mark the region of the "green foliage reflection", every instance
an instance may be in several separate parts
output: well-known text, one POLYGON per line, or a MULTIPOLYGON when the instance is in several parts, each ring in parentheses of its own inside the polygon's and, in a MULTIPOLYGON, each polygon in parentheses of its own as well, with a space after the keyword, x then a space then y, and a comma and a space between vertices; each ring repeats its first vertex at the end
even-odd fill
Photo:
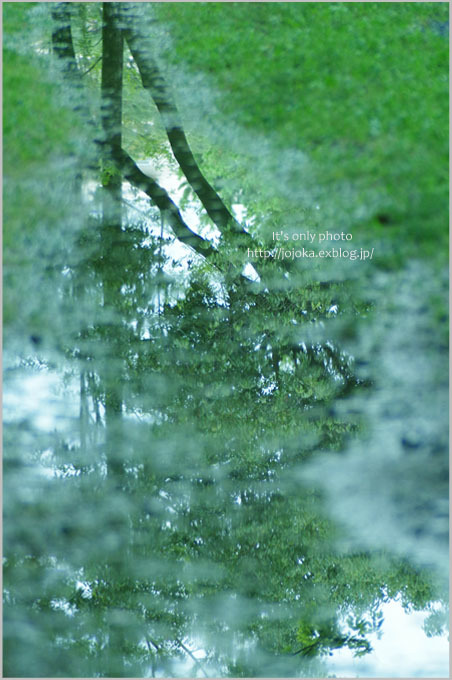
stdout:
POLYGON ((442 633, 446 606, 447 488, 445 446, 445 322, 444 267, 446 74, 445 6, 440 3, 5 3, 5 340, 5 673, 7 677, 272 677, 327 677, 329 654, 346 647, 357 657, 371 653, 373 635, 384 631, 382 605, 398 598, 407 610, 428 610, 427 635, 442 633), (250 259, 249 250, 274 248, 274 233, 295 234, 353 230, 353 240, 377 250, 375 261, 359 262, 250 259))

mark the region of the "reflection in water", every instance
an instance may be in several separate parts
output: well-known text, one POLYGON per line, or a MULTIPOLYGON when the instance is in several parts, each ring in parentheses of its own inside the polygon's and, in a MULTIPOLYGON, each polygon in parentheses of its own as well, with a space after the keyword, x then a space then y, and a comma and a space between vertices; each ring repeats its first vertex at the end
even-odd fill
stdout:
POLYGON ((352 658, 349 650, 340 650, 334 653, 328 664, 329 671, 339 677, 425 677, 427 673, 431 677, 447 678, 449 670, 448 661, 449 644, 447 636, 428 638, 422 628, 426 615, 421 612, 414 612, 407 614, 397 602, 391 602, 383 606, 385 621, 380 639, 375 635, 371 636, 371 641, 374 651, 368 656, 358 660, 352 658))
MULTIPOLYGON (((183 301, 165 311, 165 334, 148 323, 146 337, 152 333, 153 347, 144 339, 129 368, 129 403, 116 433, 122 447, 118 452, 126 463, 123 482, 108 480, 102 387, 92 374, 99 341, 91 337, 80 350, 92 356, 80 384, 69 360, 55 368, 55 355, 47 362, 29 358, 6 373, 5 419, 11 433, 5 462, 10 482, 10 508, 21 510, 12 535, 19 529, 23 566, 36 546, 36 517, 40 515, 49 554, 41 552, 40 578, 52 581, 59 572, 68 583, 61 594, 49 592, 49 611, 65 615, 68 635, 78 617, 88 615, 91 605, 107 607, 112 585, 116 593, 136 594, 147 615, 158 606, 147 637, 136 636, 138 649, 146 649, 154 659, 147 672, 157 677, 231 674, 277 675, 316 675, 332 672, 342 676, 394 677, 394 661, 401 664, 403 644, 418 652, 399 674, 436 676, 429 648, 440 640, 429 640, 420 632, 421 620, 410 626, 390 601, 400 592, 404 603, 422 609, 436 595, 433 586, 409 564, 383 553, 365 554, 359 537, 338 531, 312 481, 317 466, 314 451, 336 442, 335 423, 321 418, 319 433, 302 396, 294 405, 277 399, 284 384, 293 390, 299 367, 261 381, 261 366, 265 360, 248 328, 237 345, 222 307, 206 308, 195 288, 191 290, 190 317, 183 313, 183 301), (242 383, 233 378, 228 365, 246 340, 255 349, 258 409, 254 392, 246 402, 242 383), (221 347, 222 362, 209 358, 203 336, 210 337, 213 323, 218 344, 225 329, 227 345, 221 347), (172 648, 165 646, 166 626, 157 623, 164 617, 184 624, 172 648), (157 377, 148 372, 160 342, 172 348, 157 377), (180 348, 172 336, 180 323, 185 324, 184 340, 180 348), (186 439, 180 420, 183 411, 191 438, 186 439), (193 334, 192 321, 197 315, 203 321, 193 334), (20 477, 13 476, 13 462, 20 467, 20 477), (219 432, 218 415, 227 419, 219 432), (300 406, 310 418, 300 418, 300 406), (365 657, 351 661, 356 653, 365 657)), ((342 473, 335 453, 321 463, 322 478, 339 482, 345 471, 350 488, 362 489, 361 464, 354 471, 347 462, 342 473)), ((135 611, 129 621, 118 618, 119 630, 143 630, 135 611)), ((402 526, 385 525, 393 538, 407 538, 402 526)), ((318 364, 303 362, 302 382, 318 364)), ((341 506, 339 495, 330 498, 332 510, 341 506)), ((93 633, 88 644, 96 651, 99 639, 93 633)), ((140 320, 129 326, 135 339, 140 320)), ((130 338, 119 351, 128 351, 130 338)), ((262 325, 256 327, 261 340, 262 325)))
MULTIPOLYGON (((45 331, 39 354, 30 340, 23 360, 5 371, 6 470, 9 492, 5 509, 17 517, 4 534, 16 553, 6 561, 6 571, 21 569, 25 578, 40 582, 46 604, 36 609, 33 595, 24 601, 21 585, 10 588, 11 603, 21 597, 27 618, 33 607, 37 613, 35 645, 45 648, 58 627, 57 647, 69 649, 67 668, 80 662, 71 645, 75 624, 81 627, 76 647, 84 641, 86 673, 92 673, 98 663, 119 664, 131 653, 140 672, 158 677, 217 675, 250 676, 394 675, 403 644, 419 653, 399 673, 434 676, 437 671, 428 647, 441 641, 418 638, 421 622, 408 626, 394 602, 430 612, 430 631, 440 633, 443 623, 440 612, 435 620, 435 599, 441 595, 435 574, 444 568, 442 524, 438 535, 410 535, 408 498, 416 494, 416 476, 409 480, 407 462, 400 461, 405 477, 392 475, 402 454, 391 445, 380 451, 381 441, 403 442, 409 421, 402 402, 411 392, 399 378, 421 383, 434 394, 438 383, 406 365, 400 375, 400 362, 409 356, 405 345, 398 360, 399 379, 391 381, 392 361, 397 359, 398 335, 385 333, 383 346, 372 328, 368 331, 388 375, 380 374, 380 388, 369 393, 365 377, 356 378, 351 357, 337 350, 331 325, 338 317, 341 298, 319 295, 314 312, 311 296, 298 298, 292 291, 252 297, 237 288, 233 305, 219 285, 191 271, 186 248, 168 246, 165 253, 165 277, 158 284, 163 303, 151 310, 145 303, 156 299, 155 272, 161 267, 155 239, 161 225, 142 219, 139 227, 124 230, 115 262, 123 274, 113 310, 102 306, 87 318, 84 312, 100 294, 102 270, 88 283, 86 277, 100 245, 85 233, 80 258, 82 279, 75 270, 62 278, 64 296, 76 289, 80 315, 72 308, 72 321, 80 330, 65 354, 49 347, 45 331), (120 380, 123 404, 109 422, 106 409, 108 384, 115 390, 120 380), (367 435, 352 415, 364 402, 372 426, 367 435), (309 344, 296 316, 320 329, 315 342, 309 344), (413 548, 431 540, 436 551, 429 562, 413 548), (372 510, 377 500, 375 483, 391 509, 372 510), (394 400, 398 400, 390 421, 383 419, 394 400), (106 623, 105 633, 97 633, 99 615, 106 623), (350 384, 355 384, 356 401, 347 397, 350 384), (363 440, 371 459, 362 459, 363 440), (393 476, 400 494, 390 491, 393 476), (432 574, 417 567, 432 567, 432 574)), ((421 401, 409 400, 418 433, 431 417, 421 401)), ((425 458, 425 446, 434 449, 436 439, 425 438, 411 455, 412 465, 425 458)), ((434 498, 439 476, 423 487, 427 498, 434 498)), ((432 517, 427 507, 425 517, 417 516, 420 528, 432 517)), ((412 321, 420 327, 422 317, 414 309, 412 321)))
MULTIPOLYGON (((31 340, 25 360, 5 373, 5 419, 9 429, 5 461, 10 493, 6 509, 20 517, 6 532, 7 541, 16 546, 16 558, 7 557, 6 568, 27 570, 30 558, 37 559, 34 576, 44 587, 50 631, 53 616, 63 617, 60 642, 71 638, 75 621, 85 621, 80 630, 88 650, 86 672, 93 672, 93 659, 106 663, 102 638, 90 629, 100 614, 108 624, 107 650, 115 665, 128 654, 124 636, 136 647, 135 655, 153 658, 145 673, 158 677, 214 675, 322 675, 332 673, 394 676, 394 661, 401 661, 401 644, 425 653, 404 667, 414 675, 436 672, 424 632, 418 642, 420 622, 410 628, 391 602, 401 597, 404 605, 431 609, 438 594, 434 580, 404 559, 409 554, 426 567, 404 543, 410 540, 402 494, 392 500, 401 517, 395 525, 379 510, 378 525, 364 519, 375 498, 367 485, 388 489, 387 451, 377 451, 382 434, 375 430, 374 473, 365 477, 358 424, 346 420, 354 403, 343 397, 354 378, 351 356, 339 353, 322 329, 315 344, 294 341, 304 335, 295 316, 299 312, 313 324, 319 315, 327 323, 336 318, 339 305, 320 297, 314 314, 311 301, 276 292, 260 310, 258 294, 252 306, 238 289, 233 308, 219 287, 191 272, 186 259, 178 276, 170 259, 181 258, 183 248, 167 248, 165 269, 167 279, 158 284, 165 302, 150 314, 143 299, 155 300, 155 282, 143 276, 142 289, 122 278, 114 310, 98 308, 89 326, 83 313, 78 317, 79 333, 65 360, 60 351, 46 351, 46 335, 38 358, 31 340), (123 404, 109 424, 106 420, 107 384, 115 385, 120 375, 123 404), (288 304, 294 306, 290 335, 268 310, 273 300, 275 316, 281 300, 285 317, 288 304), (350 438, 347 457, 340 453, 346 435, 350 438), (362 531, 372 532, 367 542, 355 527, 357 518, 362 531), (327 410, 335 396, 338 412, 327 410), (350 534, 334 520, 351 525, 350 534), (333 452, 318 459, 318 450, 333 452)), ((116 262, 123 271, 126 260, 131 277, 143 269, 140 248, 148 267, 155 254, 155 236, 161 226, 142 220, 139 229, 124 231, 116 262)), ((389 402, 410 392, 386 378, 390 393, 379 390, 367 397, 367 415, 388 407, 389 402)), ((82 311, 101 285, 95 276, 89 285, 71 272, 82 311)), ((408 422, 400 400, 386 435, 401 438, 408 422)), ((86 261, 96 260, 97 243, 85 235, 86 261)), ((391 346, 386 333, 382 356, 394 360, 397 337, 391 346)), ((37 645, 45 645, 47 630, 38 620, 37 645)), ((11 589, 11 602, 22 594, 11 589)))
MULTIPOLYGON (((446 628, 445 546, 444 361, 442 286, 436 269, 407 256, 396 272, 368 264, 352 271, 340 263, 247 262, 248 242, 269 247, 273 231, 335 228, 338 205, 342 221, 359 190, 346 177, 328 198, 330 187, 321 172, 293 140, 281 145, 272 133, 260 147, 261 134, 214 111, 224 137, 193 138, 200 160, 192 154, 155 55, 160 34, 150 8, 131 3, 75 3, 73 12, 62 2, 46 15, 42 6, 31 10, 41 37, 31 48, 21 16, 10 30, 21 34, 21 51, 9 46, 11 63, 34 85, 27 121, 36 119, 45 103, 51 126, 62 130, 50 161, 36 177, 35 158, 47 158, 47 139, 35 141, 31 160, 16 164, 11 182, 28 190, 8 206, 10 230, 6 337, 8 348, 5 375, 5 670, 8 677, 277 677, 325 677, 334 673, 398 674, 404 636, 409 648, 426 649, 423 660, 412 658, 399 671, 428 676, 438 672, 427 645, 444 642, 409 629, 399 606, 423 617, 427 634, 441 636, 446 628), (161 172, 156 185, 130 160, 151 155, 161 172), (47 97, 49 72, 58 81, 57 64, 47 64, 49 39, 62 68, 62 83, 47 97), (132 52, 125 59, 124 96, 120 83, 124 35, 132 52), (221 198, 201 171, 219 180, 221 198), (146 94, 146 118, 135 118, 146 94), (149 143, 148 133, 157 121, 160 126, 149 143)), ((204 95, 187 74, 188 103, 204 95)), ((262 12, 289 12, 290 3, 268 3, 262 12)), ((355 203, 349 212, 366 220, 372 208, 355 203)), ((386 243, 374 228, 376 247, 386 243)))

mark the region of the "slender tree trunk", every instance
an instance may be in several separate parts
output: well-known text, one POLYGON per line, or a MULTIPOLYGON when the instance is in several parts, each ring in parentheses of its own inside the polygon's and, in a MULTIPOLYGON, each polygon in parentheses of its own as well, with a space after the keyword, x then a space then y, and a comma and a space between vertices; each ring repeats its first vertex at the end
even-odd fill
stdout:
MULTIPOLYGON (((71 14, 71 2, 62 2, 53 6, 51 13, 53 22, 52 41, 53 52, 57 57, 64 73, 66 82, 70 85, 74 103, 73 110, 83 114, 88 118, 88 112, 84 97, 81 78, 78 68, 72 37, 71 14)), ((80 403, 79 424, 80 446, 84 456, 87 451, 87 442, 89 415, 86 381, 85 359, 80 360, 80 403)), ((84 283, 82 277, 77 276, 73 287, 74 305, 75 309, 79 306, 84 294, 84 283)), ((82 185, 82 173, 83 167, 80 165, 74 177, 74 195, 78 197, 81 205, 83 200, 82 185)))
POLYGON ((120 455, 121 444, 122 378, 121 353, 121 319, 117 311, 120 298, 122 262, 122 222, 121 191, 122 181, 117 162, 121 154, 123 54, 123 40, 121 31, 116 28, 115 22, 117 9, 116 3, 104 2, 103 7, 103 21, 102 36, 103 46, 101 92, 101 110, 103 134, 102 147, 103 217, 102 226, 102 279, 104 312, 106 327, 106 355, 103 379, 105 394, 106 450, 109 475, 118 478, 122 470, 120 455))
MULTIPOLYGON (((101 143, 102 186, 102 244, 101 249, 102 263, 103 319, 105 332, 101 364, 101 376, 104 393, 106 439, 105 444, 108 479, 106 506, 109 529, 123 545, 123 551, 128 549, 128 519, 123 510, 118 512, 124 505, 124 456, 122 412, 122 393, 124 344, 121 308, 121 289, 124 267, 124 249, 122 223, 122 176, 117 164, 121 154, 122 132, 123 37, 116 25, 118 3, 103 2, 101 94, 101 115, 103 135, 101 143)), ((102 671, 105 677, 123 677, 128 674, 124 666, 124 630, 120 621, 110 619, 107 624, 108 642, 102 653, 102 671)), ((109 555, 108 565, 114 589, 123 575, 124 564, 122 556, 109 555)))
POLYGON ((72 40, 71 25, 71 2, 62 2, 55 5, 52 10, 52 16, 54 23, 54 29, 52 33, 52 49, 59 59, 63 60, 65 71, 70 74, 76 74, 78 77, 76 58, 72 40))

